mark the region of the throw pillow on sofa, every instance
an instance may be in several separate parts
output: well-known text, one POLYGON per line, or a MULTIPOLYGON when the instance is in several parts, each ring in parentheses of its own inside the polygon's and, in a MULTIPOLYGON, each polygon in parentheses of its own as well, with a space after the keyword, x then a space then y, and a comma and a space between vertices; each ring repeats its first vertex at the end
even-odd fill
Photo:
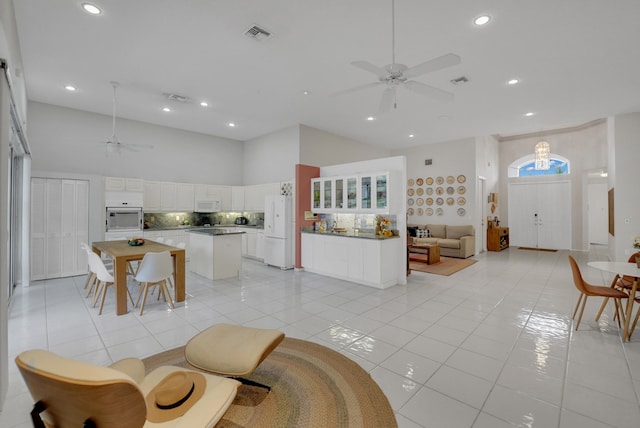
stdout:
POLYGON ((408 232, 410 237, 417 237, 417 232, 418 228, 416 227, 407 227, 408 232))
POLYGON ((418 229, 416 232, 416 237, 421 238, 426 238, 430 237, 430 234, 428 229, 418 229))

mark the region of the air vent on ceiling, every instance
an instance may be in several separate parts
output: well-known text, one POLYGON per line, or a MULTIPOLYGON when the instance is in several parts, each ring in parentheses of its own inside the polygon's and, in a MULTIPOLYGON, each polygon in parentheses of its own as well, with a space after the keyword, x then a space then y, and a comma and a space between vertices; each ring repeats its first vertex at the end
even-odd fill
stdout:
POLYGON ((254 39, 260 41, 270 38, 272 35, 272 33, 265 29, 254 24, 249 29, 244 32, 244 35, 254 39))
POLYGON ((164 95, 165 95, 168 100, 174 101, 182 103, 186 103, 190 100, 189 99, 188 97, 176 94, 165 93, 164 95))
POLYGON ((456 85, 459 84, 466 83, 470 80, 467 77, 463 76, 450 80, 452 84, 456 85))
POLYGON ((433 165, 432 164, 432 159, 425 159, 424 164, 425 162, 425 166, 433 165))

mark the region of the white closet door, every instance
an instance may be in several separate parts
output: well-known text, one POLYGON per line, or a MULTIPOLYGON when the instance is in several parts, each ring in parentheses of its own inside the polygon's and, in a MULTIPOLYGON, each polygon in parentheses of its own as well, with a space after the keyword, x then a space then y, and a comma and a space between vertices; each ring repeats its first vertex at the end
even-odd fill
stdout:
POLYGON ((30 246, 30 258, 31 280, 38 280, 46 278, 45 262, 46 250, 45 251, 46 235, 45 210, 45 188, 46 180, 37 178, 31 180, 31 199, 30 246))
POLYGON ((85 274, 87 270, 87 255, 80 247, 80 242, 88 242, 88 195, 89 185, 87 181, 77 180, 45 179, 33 178, 31 184, 31 279, 35 280, 85 274))

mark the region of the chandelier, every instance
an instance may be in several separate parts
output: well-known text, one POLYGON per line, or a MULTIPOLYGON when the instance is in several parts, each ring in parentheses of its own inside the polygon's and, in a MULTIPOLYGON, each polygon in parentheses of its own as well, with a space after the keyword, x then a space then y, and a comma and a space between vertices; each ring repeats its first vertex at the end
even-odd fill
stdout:
POLYGON ((546 170, 550 169, 550 148, 549 144, 545 141, 541 141, 536 144, 534 151, 535 155, 535 170, 546 170))

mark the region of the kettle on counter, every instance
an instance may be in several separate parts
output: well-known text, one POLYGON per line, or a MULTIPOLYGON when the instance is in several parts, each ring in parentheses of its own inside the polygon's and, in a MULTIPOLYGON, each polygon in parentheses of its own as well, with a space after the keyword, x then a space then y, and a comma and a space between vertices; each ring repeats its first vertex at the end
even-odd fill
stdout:
POLYGON ((238 216, 240 217, 236 217, 235 222, 236 225, 244 225, 248 224, 248 220, 247 218, 243 216, 238 216))

